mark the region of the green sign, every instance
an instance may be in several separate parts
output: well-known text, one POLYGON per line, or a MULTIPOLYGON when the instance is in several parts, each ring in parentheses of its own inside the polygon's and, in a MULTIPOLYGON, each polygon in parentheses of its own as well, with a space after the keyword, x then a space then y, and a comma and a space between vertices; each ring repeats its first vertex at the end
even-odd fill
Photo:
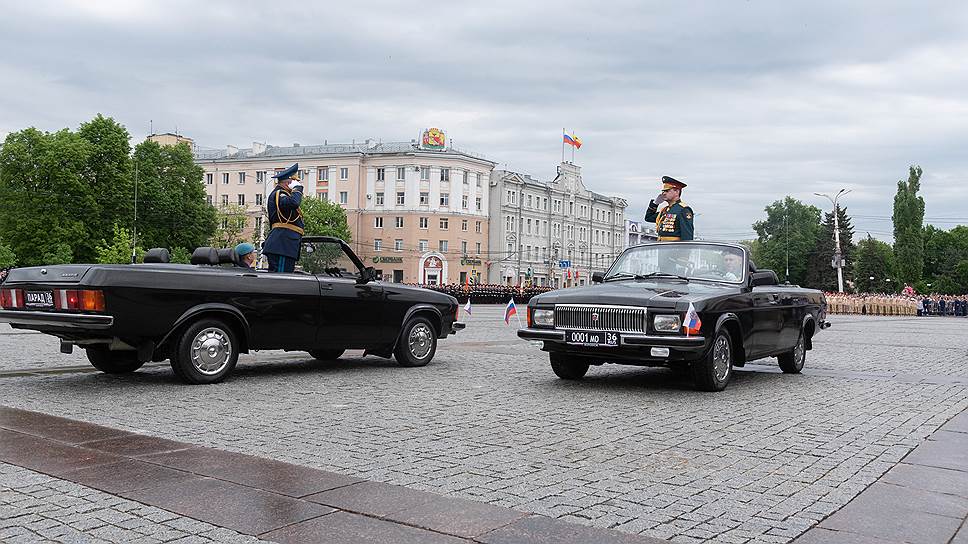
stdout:
POLYGON ((473 258, 463 257, 460 262, 462 266, 463 265, 481 266, 482 262, 480 258, 473 258))
POLYGON ((381 256, 374 256, 372 260, 374 264, 375 263, 403 263, 403 257, 381 256))

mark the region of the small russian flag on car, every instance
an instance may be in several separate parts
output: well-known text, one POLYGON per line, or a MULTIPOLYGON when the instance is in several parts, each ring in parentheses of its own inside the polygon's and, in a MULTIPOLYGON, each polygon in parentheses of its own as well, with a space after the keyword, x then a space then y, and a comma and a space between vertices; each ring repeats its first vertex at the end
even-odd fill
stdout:
POLYGON ((683 326, 686 328, 686 336, 688 336, 692 333, 698 333, 701 326, 701 321, 697 312, 693 304, 690 302, 685 318, 683 326))
POLYGON ((505 317, 504 319, 506 324, 509 324, 510 318, 517 314, 516 307, 512 296, 512 298, 509 301, 505 311, 505 317))

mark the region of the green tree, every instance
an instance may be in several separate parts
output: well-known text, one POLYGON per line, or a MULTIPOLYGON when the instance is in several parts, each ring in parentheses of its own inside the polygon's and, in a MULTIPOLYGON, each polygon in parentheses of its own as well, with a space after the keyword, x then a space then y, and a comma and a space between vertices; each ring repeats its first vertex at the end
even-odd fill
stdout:
POLYGON ((12 268, 16 266, 17 262, 16 256, 12 249, 7 244, 0 242, 0 270, 12 268))
MULTIPOLYGON (((825 216, 825 220, 813 250, 808 257, 807 273, 804 286, 829 291, 838 291, 837 270, 831 266, 835 251, 834 226, 833 212, 827 212, 825 216)), ((846 208, 838 207, 838 218, 840 233, 841 250, 843 258, 846 263, 851 263, 854 255, 853 230, 850 217, 846 214, 846 208)))
POLYGON ((179 247, 173 247, 170 251, 170 263, 189 264, 190 262, 191 254, 192 252, 187 249, 179 247))
POLYGON ((48 257, 59 262, 88 261, 94 258, 94 241, 90 238, 88 225, 97 224, 99 213, 97 201, 86 179, 85 174, 93 148, 87 140, 65 129, 54 133, 43 133, 31 127, 21 131, 8 134, 0 151, 0 230, 22 266, 53 264, 48 257))
POLYGON ((248 219, 244 208, 237 205, 229 205, 218 208, 216 218, 217 228, 210 240, 210 244, 215 247, 223 248, 232 247, 244 241, 243 233, 247 225, 248 219))
POLYGON ((302 212, 305 225, 305 236, 329 236, 339 238, 348 243, 351 241, 351 233, 349 228, 345 211, 341 206, 333 202, 308 196, 303 199, 300 208, 302 212))
POLYGON ((216 231, 216 210, 206 203, 204 186, 202 181, 203 169, 195 164, 192 153, 187 144, 172 146, 162 146, 152 141, 145 141, 135 147, 133 162, 137 180, 137 242, 143 247, 174 247, 193 248, 205 245, 216 231))
POLYGON ((894 229, 894 252, 898 268, 898 273, 902 281, 913 284, 921 279, 924 265, 923 225, 925 204, 924 199, 917 194, 919 190, 922 171, 919 166, 910 166, 908 179, 898 181, 894 204, 892 217, 894 229))
POLYGON ((805 283, 809 256, 816 246, 821 229, 820 222, 821 210, 788 196, 783 200, 779 200, 766 207, 767 219, 753 223, 753 228, 757 233, 758 237, 753 247, 754 261, 759 268, 773 269, 782 280, 788 280, 792 283, 801 284, 805 283), (789 261, 789 278, 785 273, 789 261))
POLYGON ((94 119, 81 125, 76 133, 92 145, 83 176, 98 204, 98 210, 96 219, 87 224, 88 240, 106 240, 115 235, 114 227, 117 222, 129 228, 133 225, 133 185, 131 175, 131 149, 129 143, 130 136, 127 130, 113 119, 98 114, 94 119))
POLYGON ((857 245, 854 259, 853 272, 855 287, 858 292, 865 293, 875 292, 880 293, 898 292, 902 286, 897 277, 895 257, 890 245, 884 242, 874 239, 869 234, 866 239, 860 241, 857 245))
MULTIPOLYGON (((103 242, 97 246, 97 262, 101 264, 126 264, 131 263, 131 258, 133 242, 132 235, 128 230, 116 224, 113 227, 113 235, 110 242, 103 242)), ((136 261, 143 260, 144 250, 138 246, 135 250, 136 261)))

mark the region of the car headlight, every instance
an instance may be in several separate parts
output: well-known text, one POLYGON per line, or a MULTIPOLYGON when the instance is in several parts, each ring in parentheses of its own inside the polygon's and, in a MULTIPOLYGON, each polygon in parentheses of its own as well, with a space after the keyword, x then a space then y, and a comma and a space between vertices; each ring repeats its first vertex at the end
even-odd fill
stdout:
POLYGON ((677 332, 681 326, 681 321, 679 315, 656 315, 654 317, 653 324, 656 331, 663 332, 677 332))
POLYGON ((554 326, 554 310, 549 310, 535 309, 532 316, 534 324, 542 326, 554 326))

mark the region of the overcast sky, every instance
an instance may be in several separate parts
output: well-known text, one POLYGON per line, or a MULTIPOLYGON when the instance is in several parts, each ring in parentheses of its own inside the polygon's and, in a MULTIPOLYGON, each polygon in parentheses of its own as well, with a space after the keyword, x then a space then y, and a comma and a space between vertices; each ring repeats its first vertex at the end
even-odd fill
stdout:
POLYGON ((254 140, 283 145, 362 140, 409 141, 424 127, 440 126, 457 146, 479 153, 510 169, 550 180, 561 157, 561 129, 569 128, 585 142, 575 157, 589 189, 627 198, 630 216, 640 218, 665 174, 689 183, 683 199, 695 209, 698 235, 718 239, 753 238, 751 223, 764 217, 764 205, 788 195, 828 209, 830 203, 812 193, 852 189, 843 199, 859 233, 890 240, 893 196, 910 163, 922 165, 927 221, 944 228, 968 223, 968 8, 967 2, 816 1, 600 2, 486 2, 257 2, 90 0, 56 2, 34 1, 5 3, 0 35, 0 137, 31 125, 47 131, 76 126, 99 112, 119 120, 140 143, 153 120, 156 133, 177 130, 205 147, 250 146, 254 140))

